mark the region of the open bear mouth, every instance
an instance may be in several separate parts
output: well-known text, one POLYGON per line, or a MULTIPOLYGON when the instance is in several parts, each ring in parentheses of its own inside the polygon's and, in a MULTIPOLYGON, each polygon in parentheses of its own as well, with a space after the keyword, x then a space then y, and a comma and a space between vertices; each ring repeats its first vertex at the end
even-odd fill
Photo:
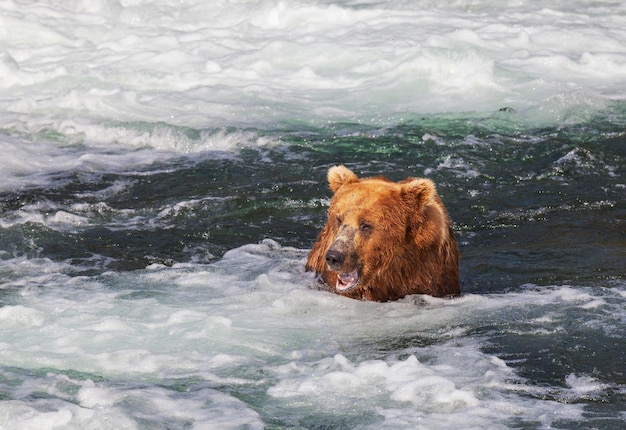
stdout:
POLYGON ((358 270, 356 270, 350 273, 337 273, 336 289, 342 292, 346 292, 354 288, 358 285, 360 279, 359 275, 358 270))

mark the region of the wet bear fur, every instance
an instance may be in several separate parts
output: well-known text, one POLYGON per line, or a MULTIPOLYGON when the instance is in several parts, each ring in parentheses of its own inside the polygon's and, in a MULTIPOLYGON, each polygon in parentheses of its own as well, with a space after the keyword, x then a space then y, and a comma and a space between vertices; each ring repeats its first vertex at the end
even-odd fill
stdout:
POLYGON ((373 301, 390 301, 414 294, 423 294, 439 297, 460 295, 458 262, 459 252, 448 214, 431 179, 411 178, 395 183, 383 177, 361 178, 344 166, 335 166, 328 170, 328 182, 333 195, 328 212, 328 220, 307 257, 306 270, 316 272, 331 291, 350 298, 373 301))

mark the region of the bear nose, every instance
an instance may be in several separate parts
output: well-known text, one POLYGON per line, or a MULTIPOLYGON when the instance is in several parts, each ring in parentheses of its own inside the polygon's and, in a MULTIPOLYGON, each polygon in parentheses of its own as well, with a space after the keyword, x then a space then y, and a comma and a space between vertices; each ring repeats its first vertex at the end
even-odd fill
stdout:
POLYGON ((339 250, 330 248, 326 254, 325 258, 329 268, 336 271, 342 266, 345 260, 345 254, 339 250))

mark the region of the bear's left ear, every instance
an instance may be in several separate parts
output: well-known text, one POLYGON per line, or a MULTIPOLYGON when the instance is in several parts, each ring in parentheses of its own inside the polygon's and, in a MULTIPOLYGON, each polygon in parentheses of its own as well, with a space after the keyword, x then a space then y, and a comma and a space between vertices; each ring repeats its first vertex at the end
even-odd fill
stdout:
POLYGON ((417 208, 421 208, 427 205, 432 200, 436 193, 436 189, 435 185, 431 180, 422 178, 413 178, 402 182, 401 195, 404 200, 412 207, 417 208))
POLYGON ((327 176, 330 188, 334 193, 345 184, 359 181, 358 177, 350 170, 341 164, 340 166, 334 166, 329 169, 327 176))

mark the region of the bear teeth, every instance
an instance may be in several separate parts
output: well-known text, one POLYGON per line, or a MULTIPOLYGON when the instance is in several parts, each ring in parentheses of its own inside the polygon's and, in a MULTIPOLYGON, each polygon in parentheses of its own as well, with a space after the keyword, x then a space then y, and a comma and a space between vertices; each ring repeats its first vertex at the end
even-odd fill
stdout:
POLYGON ((336 289, 340 291, 347 291, 357 286, 359 279, 359 275, 357 270, 350 273, 341 273, 337 275, 336 289))

